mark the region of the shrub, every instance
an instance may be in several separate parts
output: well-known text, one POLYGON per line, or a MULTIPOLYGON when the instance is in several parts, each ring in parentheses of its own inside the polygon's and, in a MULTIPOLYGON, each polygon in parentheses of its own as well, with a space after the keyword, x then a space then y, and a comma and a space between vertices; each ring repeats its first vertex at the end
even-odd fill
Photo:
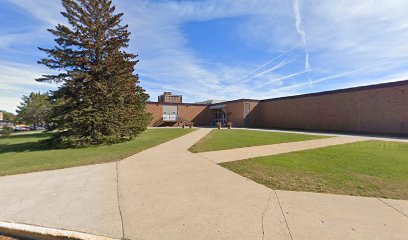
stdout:
POLYGON ((0 137, 4 137, 5 138, 10 136, 13 131, 13 128, 6 126, 4 127, 3 128, 1 132, 0 130, 0 137))
POLYGON ((232 122, 228 122, 227 125, 228 125, 228 129, 231 129, 232 127, 232 122))
POLYGON ((222 123, 221 122, 217 122, 217 128, 220 129, 221 129, 222 125, 222 123))

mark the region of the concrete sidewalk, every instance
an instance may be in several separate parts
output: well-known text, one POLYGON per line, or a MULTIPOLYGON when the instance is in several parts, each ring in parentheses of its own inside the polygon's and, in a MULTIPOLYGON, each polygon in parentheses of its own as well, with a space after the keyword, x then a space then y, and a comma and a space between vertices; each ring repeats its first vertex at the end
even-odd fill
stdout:
POLYGON ((250 147, 230 149, 226 150, 215 151, 196 153, 199 155, 215 163, 218 163, 234 161, 258 157, 265 156, 275 155, 279 154, 312 149, 325 147, 356 142, 368 140, 364 137, 360 137, 340 136, 342 137, 337 137, 318 139, 304 141, 267 145, 250 147))
POLYGON ((119 165, 120 200, 123 213, 125 238, 136 239, 276 239, 290 239, 290 235, 274 192, 270 189, 245 179, 194 154, 188 152, 187 148, 207 134, 210 129, 201 129, 184 137, 179 138, 124 160, 119 165))
MULTIPOLYGON (((388 141, 397 142, 408 143, 408 138, 406 137, 400 136, 402 137, 394 136, 384 136, 373 134, 365 133, 367 134, 361 133, 357 133, 349 132, 351 133, 333 132, 325 132, 302 130, 283 130, 275 129, 253 128, 231 128, 234 129, 245 130, 254 131, 273 132, 286 133, 290 133, 303 134, 310 135, 338 137, 362 137, 367 139, 365 140, 373 140, 388 141)), ((228 130, 226 129, 221 129, 224 130, 228 130)))
POLYGON ((327 194, 275 191, 227 170, 200 156, 186 151, 190 146, 208 133, 210 129, 199 130, 137 154, 120 162, 37 173, 5 177, 0 177, 0 221, 12 221, 55 228, 71 230, 116 238, 137 239, 342 239, 405 239, 408 234, 408 201, 388 200, 327 194))
POLYGON ((114 163, 96 165, 41 172, 4 177, 0 177, 0 221, 15 222, 66 230, 70 230, 118 238, 122 238, 121 221, 117 196, 116 171, 116 164, 114 163))

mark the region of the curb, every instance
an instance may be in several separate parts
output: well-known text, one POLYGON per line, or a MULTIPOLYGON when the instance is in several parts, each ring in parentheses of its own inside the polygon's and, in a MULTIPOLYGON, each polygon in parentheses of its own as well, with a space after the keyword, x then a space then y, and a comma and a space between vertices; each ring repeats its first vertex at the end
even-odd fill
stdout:
POLYGON ((50 228, 25 224, 9 222, 0 221, 0 234, 4 234, 13 237, 23 238, 37 240, 35 239, 48 240, 120 240, 118 239, 90 234, 86 233, 78 232, 66 230, 50 228))

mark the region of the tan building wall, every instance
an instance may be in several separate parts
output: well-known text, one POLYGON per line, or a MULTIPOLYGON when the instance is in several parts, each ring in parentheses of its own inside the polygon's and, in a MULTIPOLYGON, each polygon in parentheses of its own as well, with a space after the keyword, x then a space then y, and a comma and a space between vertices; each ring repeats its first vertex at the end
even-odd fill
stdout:
POLYGON ((405 134, 408 133, 408 81, 394 83, 334 91, 325 93, 312 94, 278 99, 264 100, 257 107, 255 111, 259 116, 252 126, 270 128, 283 128, 336 131, 389 133, 405 134))

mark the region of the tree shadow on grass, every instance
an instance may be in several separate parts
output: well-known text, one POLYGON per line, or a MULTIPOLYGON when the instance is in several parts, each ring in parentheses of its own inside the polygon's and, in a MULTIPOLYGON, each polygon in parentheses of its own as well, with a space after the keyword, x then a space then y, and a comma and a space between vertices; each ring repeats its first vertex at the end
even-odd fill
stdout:
MULTIPOLYGON (((59 145, 53 142, 51 138, 55 133, 49 132, 38 132, 34 133, 28 133, 22 134, 12 135, 4 139, 8 141, 4 143, 1 142, 2 138, 0 138, 0 154, 11 153, 20 153, 25 152, 44 151, 52 150, 71 149, 78 149, 71 146, 59 145), (13 139, 17 140, 13 143, 13 139), (28 140, 24 142, 24 139, 28 140)), ((116 143, 108 143, 94 146, 83 146, 89 148, 91 147, 108 146, 116 144, 116 143)))
POLYGON ((54 134, 46 132, 41 132, 43 133, 34 133, 24 134, 12 135, 6 138, 8 140, 11 140, 11 142, 9 141, 7 143, 1 144, 0 142, 0 154, 9 153, 19 153, 24 152, 41 151, 57 149, 58 148, 53 147, 48 143, 44 140, 48 139, 54 134), (16 139, 20 142, 13 143, 12 140, 16 139), (20 141, 26 139, 27 138, 27 142, 22 142, 20 141), (32 139, 34 138, 37 140, 28 140, 28 139, 32 139))
POLYGON ((36 132, 32 133, 28 133, 18 134, 14 134, 6 138, 7 139, 20 139, 37 138, 49 138, 53 136, 53 133, 49 132, 36 132))
POLYGON ((16 153, 25 152, 40 151, 56 149, 57 148, 53 148, 48 144, 41 141, 40 141, 38 142, 28 142, 24 143, 8 144, 1 144, 0 147, 0 154, 7 153, 12 153, 12 152, 16 153))

